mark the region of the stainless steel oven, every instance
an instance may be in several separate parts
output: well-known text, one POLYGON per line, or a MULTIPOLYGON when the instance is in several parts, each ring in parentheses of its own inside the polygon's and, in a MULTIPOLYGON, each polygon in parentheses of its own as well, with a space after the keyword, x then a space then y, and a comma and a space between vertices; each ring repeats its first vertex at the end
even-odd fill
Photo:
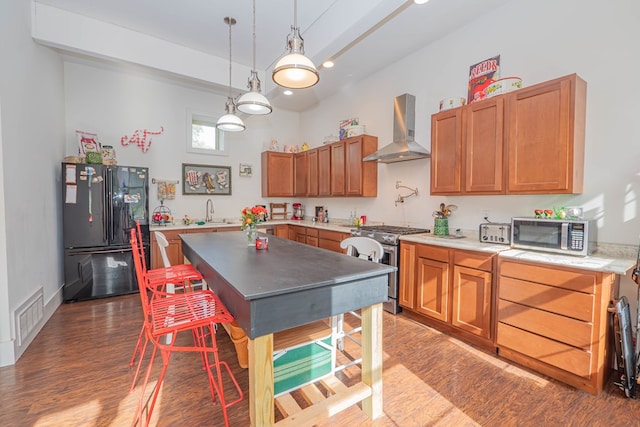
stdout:
POLYGON ((407 227, 389 226, 384 225, 382 226, 364 226, 358 229, 351 230, 351 236, 357 236, 368 237, 380 242, 383 248, 384 252, 381 263, 398 268, 395 272, 389 273, 388 288, 388 299, 383 305, 383 309, 388 312, 395 314, 399 313, 401 310, 397 300, 399 292, 399 238, 402 235, 424 233, 430 232, 428 229, 424 229, 407 227))

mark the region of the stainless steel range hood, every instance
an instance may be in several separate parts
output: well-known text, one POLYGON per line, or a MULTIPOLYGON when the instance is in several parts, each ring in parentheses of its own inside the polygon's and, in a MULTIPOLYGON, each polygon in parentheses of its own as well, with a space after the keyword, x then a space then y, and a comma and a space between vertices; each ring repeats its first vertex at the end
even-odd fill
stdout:
POLYGON ((412 160, 423 158, 430 158, 430 153, 423 147, 414 141, 415 127, 415 96, 408 94, 403 94, 394 99, 394 107, 393 142, 368 156, 363 159, 365 161, 376 161, 382 163, 389 163, 412 160))

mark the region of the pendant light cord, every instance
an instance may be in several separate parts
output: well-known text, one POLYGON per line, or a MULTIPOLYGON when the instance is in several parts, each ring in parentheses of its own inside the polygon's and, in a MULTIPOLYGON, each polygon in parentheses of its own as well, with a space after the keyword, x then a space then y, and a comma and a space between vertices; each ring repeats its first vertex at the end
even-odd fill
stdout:
POLYGON ((232 18, 228 18, 229 30, 229 88, 228 97, 231 98, 232 90, 231 86, 232 84, 232 50, 231 33, 232 21, 233 23, 232 18))
POLYGON ((253 0, 253 71, 256 71, 256 0, 253 0))
POLYGON ((297 21, 297 0, 294 0, 294 27, 297 28, 298 28, 297 21))

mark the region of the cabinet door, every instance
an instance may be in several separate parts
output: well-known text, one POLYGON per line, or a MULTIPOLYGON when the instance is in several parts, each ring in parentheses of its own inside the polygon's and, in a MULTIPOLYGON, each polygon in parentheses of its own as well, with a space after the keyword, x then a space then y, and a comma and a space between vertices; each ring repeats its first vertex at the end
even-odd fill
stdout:
POLYGON ((338 143, 334 143, 330 145, 331 157, 331 172, 330 176, 331 188, 331 196, 345 196, 345 178, 346 156, 346 150, 344 141, 338 143))
POLYGON ((274 228, 274 235, 281 238, 288 239, 288 233, 289 233, 288 229, 289 229, 288 225, 275 225, 274 228))
POLYGON ((492 274, 488 272, 461 266, 455 264, 454 271, 452 294, 452 325, 481 337, 490 339, 491 323, 492 274))
POLYGON ((318 149, 313 149, 308 151, 307 156, 308 177, 307 178, 308 181, 307 186, 307 196, 310 197, 319 196, 318 182, 319 184, 318 161, 318 149))
POLYGON ((417 258, 417 278, 416 282, 417 300, 416 311, 424 315, 440 320, 444 322, 448 321, 449 274, 449 263, 441 261, 420 257, 417 258))
POLYGON ((318 247, 319 243, 318 241, 318 237, 312 236, 308 236, 307 234, 306 239, 306 244, 312 246, 318 247))
POLYGON ((415 309, 416 303, 416 286, 415 282, 416 274, 416 245, 411 243, 401 242, 400 247, 400 259, 399 292, 398 301, 401 306, 410 309, 415 309))
POLYGON ((293 196, 293 155, 289 153, 283 153, 268 151, 262 153, 262 197, 289 197, 293 196))
POLYGON ((464 192, 469 193, 479 193, 486 194, 504 192, 504 140, 503 136, 504 116, 504 97, 497 97, 480 102, 471 104, 463 109, 464 132, 463 137, 464 154, 463 158, 465 182, 464 192))
MULTIPOLYGON (((169 244, 165 249, 168 258, 171 265, 184 264, 184 258, 182 252, 182 242, 178 234, 183 233, 187 230, 180 230, 178 231, 163 231, 163 232, 169 244)), ((164 267, 163 261, 159 247, 155 238, 154 233, 151 233, 151 268, 159 268, 164 267)))
POLYGON ((432 115, 431 133, 431 194, 456 194, 461 193, 462 189, 462 108, 457 108, 432 115))
POLYGON ((345 194, 348 196, 361 196, 363 193, 363 164, 362 160, 363 156, 362 152, 363 146, 362 138, 358 138, 354 139, 345 140, 345 152, 346 156, 345 167, 345 194))
POLYGON ((293 196, 305 197, 307 196, 308 180, 308 156, 307 152, 295 153, 293 158, 294 166, 293 196))
POLYGON ((507 193, 581 193, 583 185, 584 137, 584 128, 586 97, 586 82, 574 75, 515 91, 507 95, 508 179, 507 193))
POLYGON ((323 146, 318 149, 318 196, 331 196, 331 151, 329 146, 323 146))

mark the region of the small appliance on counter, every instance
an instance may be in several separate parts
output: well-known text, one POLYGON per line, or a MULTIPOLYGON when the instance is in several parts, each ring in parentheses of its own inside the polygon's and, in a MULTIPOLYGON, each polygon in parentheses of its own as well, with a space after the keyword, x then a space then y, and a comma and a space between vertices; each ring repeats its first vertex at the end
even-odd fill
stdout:
POLYGON ((304 209, 302 204, 300 203, 294 203, 292 204, 293 210, 293 214, 291 218, 293 220, 303 220, 304 218, 304 209))
POLYGON ((493 243, 509 245, 511 244, 511 223, 495 223, 487 220, 488 222, 479 225, 479 241, 485 243, 493 243))
POLYGON ((593 220, 577 220, 523 217, 525 218, 512 218, 511 231, 511 240, 514 248, 535 250, 558 253, 568 255, 586 256, 595 252, 597 243, 597 226, 593 220))

